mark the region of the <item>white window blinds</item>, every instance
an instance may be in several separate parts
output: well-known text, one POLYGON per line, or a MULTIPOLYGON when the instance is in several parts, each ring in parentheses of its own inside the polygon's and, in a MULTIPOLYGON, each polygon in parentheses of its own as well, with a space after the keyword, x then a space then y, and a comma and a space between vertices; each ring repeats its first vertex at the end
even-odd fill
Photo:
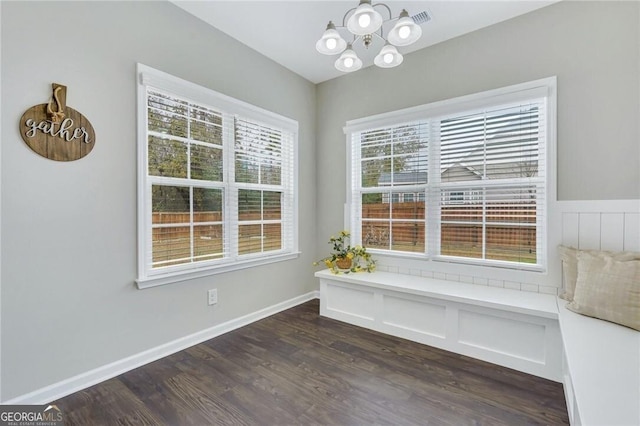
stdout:
POLYGON ((351 150, 351 192, 350 196, 351 226, 354 240, 372 249, 423 256, 428 258, 524 268, 542 268, 547 263, 544 258, 547 188, 548 184, 547 161, 548 130, 547 109, 549 89, 542 87, 499 98, 492 94, 483 99, 482 95, 475 96, 473 102, 453 100, 436 106, 429 105, 412 109, 404 114, 397 112, 347 124, 351 150), (417 119, 408 123, 399 120, 405 115, 417 119), (375 122, 385 122, 383 127, 375 127, 375 122), (399 124, 394 124, 390 116, 398 118, 399 124))
POLYGON ((219 185, 223 177, 222 117, 219 112, 183 100, 175 96, 150 89, 147 96, 148 148, 148 181, 151 186, 151 245, 146 257, 151 268, 159 268, 214 259, 222 257, 225 250, 222 235, 223 188, 219 185))
POLYGON ((287 258, 297 251, 295 173, 295 152, 297 140, 297 123, 293 121, 146 67, 138 65, 142 71, 139 86, 139 276, 138 283, 174 277, 196 271, 201 277, 206 271, 238 269, 241 265, 250 266, 287 258))
POLYGON ((545 205, 544 201, 545 175, 544 149, 545 145, 545 99, 536 99, 529 102, 495 107, 468 115, 454 115, 440 119, 440 216, 441 220, 440 255, 504 261, 536 265, 540 263, 540 245, 544 228, 545 205))
POLYGON ((353 187, 359 187, 358 197, 354 199, 354 212, 359 215, 360 225, 354 233, 368 247, 389 250, 424 252, 425 246, 425 192, 428 179, 428 124, 424 122, 415 122, 395 126, 376 129, 359 133, 357 143, 353 144, 352 157, 357 159, 359 173, 354 173, 353 187))
POLYGON ((235 139, 234 150, 235 180, 237 188, 233 202, 238 205, 238 224, 233 230, 237 230, 233 238, 237 241, 239 254, 243 255, 288 249, 292 249, 292 235, 286 224, 293 223, 293 158, 291 134, 241 118, 235 117, 235 139))

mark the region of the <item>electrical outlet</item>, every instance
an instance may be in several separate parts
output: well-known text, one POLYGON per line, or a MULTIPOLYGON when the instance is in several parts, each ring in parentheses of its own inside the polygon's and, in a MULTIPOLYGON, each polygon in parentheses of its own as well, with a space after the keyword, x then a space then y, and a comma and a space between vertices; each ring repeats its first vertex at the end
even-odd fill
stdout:
POLYGON ((213 305, 217 304, 218 300, 218 298, 217 289, 212 289, 208 290, 208 305, 213 305))

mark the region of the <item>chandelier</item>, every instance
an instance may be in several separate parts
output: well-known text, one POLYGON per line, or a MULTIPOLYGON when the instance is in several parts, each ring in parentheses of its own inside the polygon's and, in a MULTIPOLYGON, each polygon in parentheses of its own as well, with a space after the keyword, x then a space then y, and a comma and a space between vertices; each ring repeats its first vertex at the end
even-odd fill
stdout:
MULTIPOLYGON (((335 67, 342 72, 351 72, 359 70, 364 64, 353 49, 354 43, 361 41, 364 47, 368 49, 375 39, 382 39, 384 45, 374 59, 375 65, 384 68, 390 68, 400 65, 403 61, 403 56, 396 48, 411 45, 421 37, 422 29, 404 8, 397 18, 393 18, 391 10, 386 4, 382 3, 371 4, 371 0, 360 0, 359 5, 347 11, 343 17, 342 26, 337 26, 330 20, 326 29, 316 44, 316 48, 321 54, 332 55, 342 54, 335 62, 335 67), (349 42, 342 38, 338 30, 347 29, 354 39, 349 42), (374 8, 381 7, 387 10, 390 19, 386 19, 374 8), (397 21, 385 37, 383 25, 397 21)), ((427 19, 423 18, 425 23, 429 18, 426 12, 422 12, 427 19)))

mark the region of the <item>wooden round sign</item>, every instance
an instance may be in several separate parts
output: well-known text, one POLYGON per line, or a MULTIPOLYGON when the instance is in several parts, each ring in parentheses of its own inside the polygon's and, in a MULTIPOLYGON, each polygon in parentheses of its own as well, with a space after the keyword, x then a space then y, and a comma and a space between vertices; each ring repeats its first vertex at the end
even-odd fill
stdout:
POLYGON ((20 132, 24 141, 34 152, 48 159, 59 161, 71 161, 79 159, 89 154, 95 145, 95 133, 90 121, 79 112, 66 106, 66 87, 53 83, 53 99, 47 104, 35 105, 27 110, 20 119, 20 132))

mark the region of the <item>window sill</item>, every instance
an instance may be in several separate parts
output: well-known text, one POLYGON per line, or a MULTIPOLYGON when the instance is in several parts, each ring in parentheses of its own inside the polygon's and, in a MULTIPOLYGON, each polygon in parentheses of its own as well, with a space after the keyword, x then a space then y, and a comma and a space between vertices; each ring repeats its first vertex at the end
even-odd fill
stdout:
POLYGON ((137 279, 135 282, 138 289, 144 289, 203 277, 233 271, 284 261, 295 259, 299 257, 300 252, 293 252, 272 256, 268 258, 250 259, 244 260, 198 269, 183 271, 137 279))
POLYGON ((435 262, 443 264, 463 265, 467 265, 486 268, 495 268, 519 271, 524 271, 542 273, 546 273, 547 269, 542 265, 502 261, 496 260, 482 260, 453 256, 445 256, 441 255, 429 256, 419 253, 392 251, 388 251, 372 249, 367 249, 372 255, 400 259, 415 260, 429 262, 435 262))
POLYGON ((479 260, 471 258, 465 258, 453 256, 434 256, 433 260, 437 262, 456 264, 464 264, 482 267, 506 269, 517 271, 525 271, 542 273, 546 273, 546 267, 536 264, 532 264, 494 260, 479 260))

